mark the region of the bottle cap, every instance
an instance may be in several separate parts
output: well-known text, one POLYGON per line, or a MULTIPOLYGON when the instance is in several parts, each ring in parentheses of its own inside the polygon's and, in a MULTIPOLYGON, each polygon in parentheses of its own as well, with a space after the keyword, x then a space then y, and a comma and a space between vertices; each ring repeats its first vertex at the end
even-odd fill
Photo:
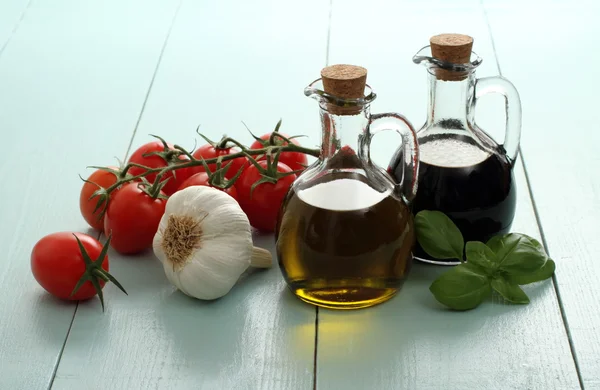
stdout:
MULTIPOLYGON (((430 38, 430 44, 432 56, 444 61, 455 64, 464 64, 469 63, 473 44, 473 38, 467 35, 461 34, 440 34, 430 38)), ((466 72, 451 71, 443 69, 436 69, 436 75, 438 79, 450 81, 461 80, 466 77, 466 72)))
MULTIPOLYGON (((325 92, 336 97, 348 99, 355 99, 364 97, 364 92, 366 84, 367 71, 364 67, 344 64, 337 64, 326 67, 321 70, 321 76, 325 92)), ((336 115, 349 115, 358 113, 361 109, 358 107, 340 107, 329 103, 328 110, 336 115)))

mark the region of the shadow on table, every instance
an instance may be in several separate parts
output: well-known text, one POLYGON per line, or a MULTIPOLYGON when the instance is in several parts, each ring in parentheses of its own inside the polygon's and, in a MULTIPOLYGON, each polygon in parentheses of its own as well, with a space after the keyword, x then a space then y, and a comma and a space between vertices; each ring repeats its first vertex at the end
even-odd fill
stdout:
POLYGON ((353 311, 343 311, 319 309, 318 344, 318 366, 325 365, 329 372, 343 371, 344 367, 356 364, 357 354, 366 357, 376 357, 377 364, 384 364, 373 368, 385 372, 389 370, 398 371, 400 362, 408 363, 422 356, 426 360, 438 355, 459 359, 460 352, 473 348, 469 353, 486 356, 484 350, 473 346, 484 345, 495 338, 514 337, 517 343, 520 336, 515 336, 532 310, 540 310, 540 306, 535 307, 535 301, 542 301, 542 294, 552 293, 552 285, 549 281, 525 288, 532 301, 529 305, 515 305, 506 303, 497 296, 490 297, 478 307, 469 311, 454 311, 446 308, 437 302, 429 290, 429 284, 449 268, 422 264, 414 264, 410 275, 400 292, 393 299, 374 307, 353 311))
POLYGON ((286 288, 277 265, 269 269, 249 269, 227 295, 212 301, 197 300, 175 290, 165 296, 157 306, 155 316, 169 341, 175 358, 196 377, 203 377, 198 383, 218 383, 225 386, 257 381, 257 372, 263 371, 282 376, 300 361, 304 361, 308 367, 313 364, 315 309, 303 304, 292 297, 281 294, 281 290, 286 288))
MULTIPOLYGON (((38 297, 30 300, 35 301, 35 305, 23 307, 23 310, 30 310, 30 320, 33 324, 36 330, 35 337, 39 339, 40 343, 44 342, 54 346, 63 344, 72 318, 77 305, 77 301, 69 301, 57 298, 47 292, 40 287, 39 291, 35 291, 38 297)), ((23 329, 15 329, 15 332, 21 332, 23 329)))

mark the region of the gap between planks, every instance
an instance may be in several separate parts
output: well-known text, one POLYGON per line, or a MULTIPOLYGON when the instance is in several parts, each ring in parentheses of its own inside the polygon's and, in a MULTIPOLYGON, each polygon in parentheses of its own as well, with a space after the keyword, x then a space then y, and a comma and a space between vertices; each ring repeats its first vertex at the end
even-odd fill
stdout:
MULTIPOLYGON (((168 30, 164 41, 151 79, 134 128, 125 154, 122 161, 125 162, 128 156, 132 146, 148 100, 165 51, 173 28, 180 10, 183 0, 180 0, 168 30)), ((313 389, 317 390, 317 367, 318 345, 318 339, 319 309, 315 306, 315 329, 314 350, 313 381, 313 389)), ((79 304, 77 303, 67 334, 52 374, 48 389, 52 388, 61 359, 72 328, 79 304)), ((325 66, 327 66, 329 61, 331 26, 333 4, 333 0, 329 0, 329 15, 326 41, 325 66)), ((0 51, 0 55, 8 42, 8 40, 0 51)), ((98 240, 103 233, 98 233, 98 240)), ((32 0, 29 1, 28 7, 32 0)))
MULTIPOLYGON (((71 331, 74 320, 79 305, 78 301, 75 306, 71 320, 57 359, 56 363, 54 366, 48 387, 48 390, 52 388, 54 381, 64 350, 66 346, 67 340, 71 331)), ((4 43, 0 48, 0 58, 8 45, 16 33, 25 17, 26 14, 30 8, 33 0, 29 0, 27 4, 21 13, 19 18, 13 27, 9 36, 4 43)))
MULTIPOLYGON (((569 346, 576 370, 579 383, 581 390, 585 389, 583 378, 581 372, 577 355, 565 311, 561 295, 556 278, 556 273, 554 273, 551 278, 556 295, 562 320, 568 340, 569 346)), ((527 167, 522 155, 522 151, 520 151, 526 181, 536 220, 542 241, 542 244, 549 256, 549 251, 547 243, 538 210, 530 183, 527 167)))
POLYGON ((48 390, 52 388, 58 369, 59 365, 61 361, 64 350, 73 325, 76 314, 79 306, 79 302, 77 302, 73 314, 66 336, 60 351, 55 365, 52 374, 48 387, 48 390))
MULTIPOLYGON (((172 30, 181 7, 183 0, 180 0, 178 4, 166 35, 152 76, 139 114, 131 137, 122 162, 126 161, 126 160, 132 145, 149 97, 164 53, 172 30)), ((77 302, 65 339, 62 346, 49 383, 48 390, 52 388, 60 364, 76 315, 79 306, 79 302, 77 302)), ((30 0, 11 36, 15 32, 18 25, 23 18, 26 11, 33 0, 30 0)), ((0 51, 0 56, 6 46, 10 38, 9 38, 0 51)), ((99 231, 96 238, 99 240, 103 233, 99 231)))
MULTIPOLYGON (((315 309, 315 329, 314 352, 313 381, 313 390, 317 390, 318 356, 318 340, 319 310, 318 305, 315 309)), ((329 0, 329 7, 328 22, 326 40, 325 67, 329 65, 329 58, 331 35, 332 20, 333 4, 333 0, 329 0)))
POLYGON ((172 19, 164 41, 159 55, 158 60, 143 102, 128 146, 125 154, 123 158, 123 162, 126 161, 134 141, 137 131, 145 110, 147 102, 151 93, 155 79, 157 74, 166 48, 173 28, 180 10, 183 0, 180 0, 177 7, 174 15, 172 19))
MULTIPOLYGON (((572 338, 570 327, 566 315, 559 287, 557 282, 555 273, 551 279, 556 296, 562 320, 568 340, 569 346, 576 370, 579 383, 581 390, 585 389, 576 350, 572 338)), ((519 147, 519 153, 522 163, 528 191, 532 204, 538 230, 546 253, 550 254, 540 216, 529 177, 526 161, 523 155, 523 151, 519 147)), ((499 58, 496 48, 491 24, 485 7, 484 0, 480 0, 480 6, 481 6, 485 22, 487 26, 499 75, 502 76, 499 58)))
POLYGON ((9 36, 4 43, 0 49, 0 57, 1 57, 5 49, 12 38, 14 36, 26 14, 33 0, 29 0, 25 8, 22 12, 19 19, 18 20, 14 26, 9 36))

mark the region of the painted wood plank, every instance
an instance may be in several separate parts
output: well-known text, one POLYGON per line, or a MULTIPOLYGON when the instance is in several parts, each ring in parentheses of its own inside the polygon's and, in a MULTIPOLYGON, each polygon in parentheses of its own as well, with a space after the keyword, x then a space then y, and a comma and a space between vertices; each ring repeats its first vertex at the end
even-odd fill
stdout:
POLYGON ((597 281, 600 276, 599 254, 600 178, 597 172, 600 162, 597 151, 600 135, 597 130, 596 105, 600 81, 589 66, 600 59, 598 42, 600 7, 597 2, 550 2, 541 7, 514 1, 500 3, 485 1, 485 5, 489 18, 502 73, 520 85, 524 108, 522 148, 543 232, 551 255, 557 262, 556 280, 585 389, 600 389, 600 288, 597 281), (525 25, 535 13, 535 29, 526 29, 525 25))
POLYGON ((0 57, 10 39, 18 28, 19 25, 23 18, 30 0, 5 0, 0 3, 0 57))
MULTIPOLYGON (((48 388, 77 305, 52 298, 37 284, 30 272, 29 256, 34 243, 43 236, 56 231, 89 231, 79 211, 79 192, 82 184, 77 174, 87 175, 86 165, 114 164, 114 156, 123 157, 137 119, 165 36, 177 3, 137 1, 124 4, 119 1, 38 1, 31 6, 0 60, 0 132, 4 140, 3 157, 0 161, 0 176, 5 184, 4 199, 0 206, 1 225, 0 246, 5 253, 0 266, 0 389, 41 389, 48 388)), ((115 286, 107 286, 106 290, 111 291, 115 286)))
MULTIPOLYGON (((115 288, 106 293, 111 303, 103 316, 97 302, 80 306, 64 352, 54 385, 56 389, 80 387, 122 389, 168 388, 245 389, 312 389, 314 360, 315 308, 303 305, 291 296, 277 267, 248 275, 229 294, 215 302, 203 302, 186 297, 169 284, 158 261, 150 251, 134 258, 112 255, 114 267, 130 295, 124 299, 115 288)), ((282 116, 285 131, 312 135, 307 144, 318 142, 319 122, 316 104, 303 95, 303 88, 314 79, 325 62, 328 15, 328 4, 317 0, 292 3, 274 1, 242 2, 184 2, 174 27, 133 145, 134 148, 152 139, 148 134, 158 134, 192 149, 195 140, 202 141, 194 132, 198 124, 206 135, 217 138, 226 133, 249 144, 251 140, 241 121, 258 133, 270 131, 282 116)), ((255 245, 274 251, 273 235, 255 235, 255 245)))
MULTIPOLYGON (((431 282, 448 268, 416 264, 399 295, 381 306, 354 312, 342 312, 320 309, 318 316, 317 388, 330 389, 344 388, 471 389, 495 388, 510 389, 575 389, 580 387, 552 282, 548 281, 524 288, 533 301, 527 306, 507 305, 495 298, 470 312, 450 312, 437 303, 428 289, 431 282)), ((475 37, 476 50, 485 60, 478 72, 479 77, 496 74, 494 55, 484 18, 477 1, 442 2, 430 1, 413 4, 394 4, 375 1, 368 8, 355 3, 334 1, 329 59, 331 63, 352 62, 366 66, 369 70, 368 81, 380 96, 373 106, 373 112, 391 110, 403 112, 418 126, 422 124, 426 109, 427 82, 424 68, 412 64, 411 56, 428 42, 430 35, 448 31, 468 33, 475 37), (372 21, 362 34, 347 34, 351 29, 365 21, 372 21)), ((513 230, 539 237, 537 226, 521 162, 515 168, 518 191, 518 208, 513 230)), ((376 161, 386 164, 390 154, 383 145, 376 145, 376 161)), ((481 119, 493 111, 502 110, 502 106, 489 104, 477 111, 481 119)))

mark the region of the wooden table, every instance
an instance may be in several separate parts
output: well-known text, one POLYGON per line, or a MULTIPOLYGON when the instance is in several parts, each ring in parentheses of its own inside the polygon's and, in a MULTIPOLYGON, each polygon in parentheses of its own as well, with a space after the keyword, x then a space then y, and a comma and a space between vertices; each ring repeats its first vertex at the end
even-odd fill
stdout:
MULTIPOLYGON (((597 2, 486 0, 371 2, 332 0, 280 1, 120 0, 3 0, 0 4, 0 130, 4 142, 0 170, 4 190, 0 210, 2 224, 0 278, 0 389, 576 389, 600 389, 600 259, 600 194, 597 113, 600 7, 597 2), (197 129, 217 139, 224 133, 250 143, 243 121, 256 133, 269 132, 281 117, 284 132, 309 135, 304 144, 317 146, 320 129, 316 102, 303 96, 303 89, 327 63, 355 63, 369 68, 369 83, 378 94, 372 112, 401 111, 418 127, 425 118, 427 87, 425 69, 412 63, 411 58, 435 33, 465 32, 475 38, 474 50, 484 59, 477 77, 501 74, 517 85, 524 106, 521 156, 517 165, 518 208, 513 230, 541 238, 558 267, 554 279, 524 287, 532 302, 525 306, 509 305, 495 299, 470 312, 449 312, 436 303, 427 287, 444 269, 416 264, 401 293, 386 304, 365 310, 342 312, 319 309, 298 301, 286 288, 278 267, 249 276, 220 301, 208 303, 188 298, 171 287, 152 252, 127 258, 110 251, 111 270, 130 292, 126 297, 112 284, 105 288, 107 311, 103 314, 97 299, 78 304, 59 301, 43 291, 30 274, 29 254, 35 242, 46 234, 61 230, 90 232, 78 209, 80 178, 92 172, 85 166, 113 164, 156 133, 192 149, 197 129)), ((477 122, 501 142, 503 134, 502 98, 484 98, 478 110, 477 122)), ((384 166, 399 140, 382 136, 373 145, 375 160, 384 166)), ((273 249, 273 236, 255 236, 256 244, 273 249)))

